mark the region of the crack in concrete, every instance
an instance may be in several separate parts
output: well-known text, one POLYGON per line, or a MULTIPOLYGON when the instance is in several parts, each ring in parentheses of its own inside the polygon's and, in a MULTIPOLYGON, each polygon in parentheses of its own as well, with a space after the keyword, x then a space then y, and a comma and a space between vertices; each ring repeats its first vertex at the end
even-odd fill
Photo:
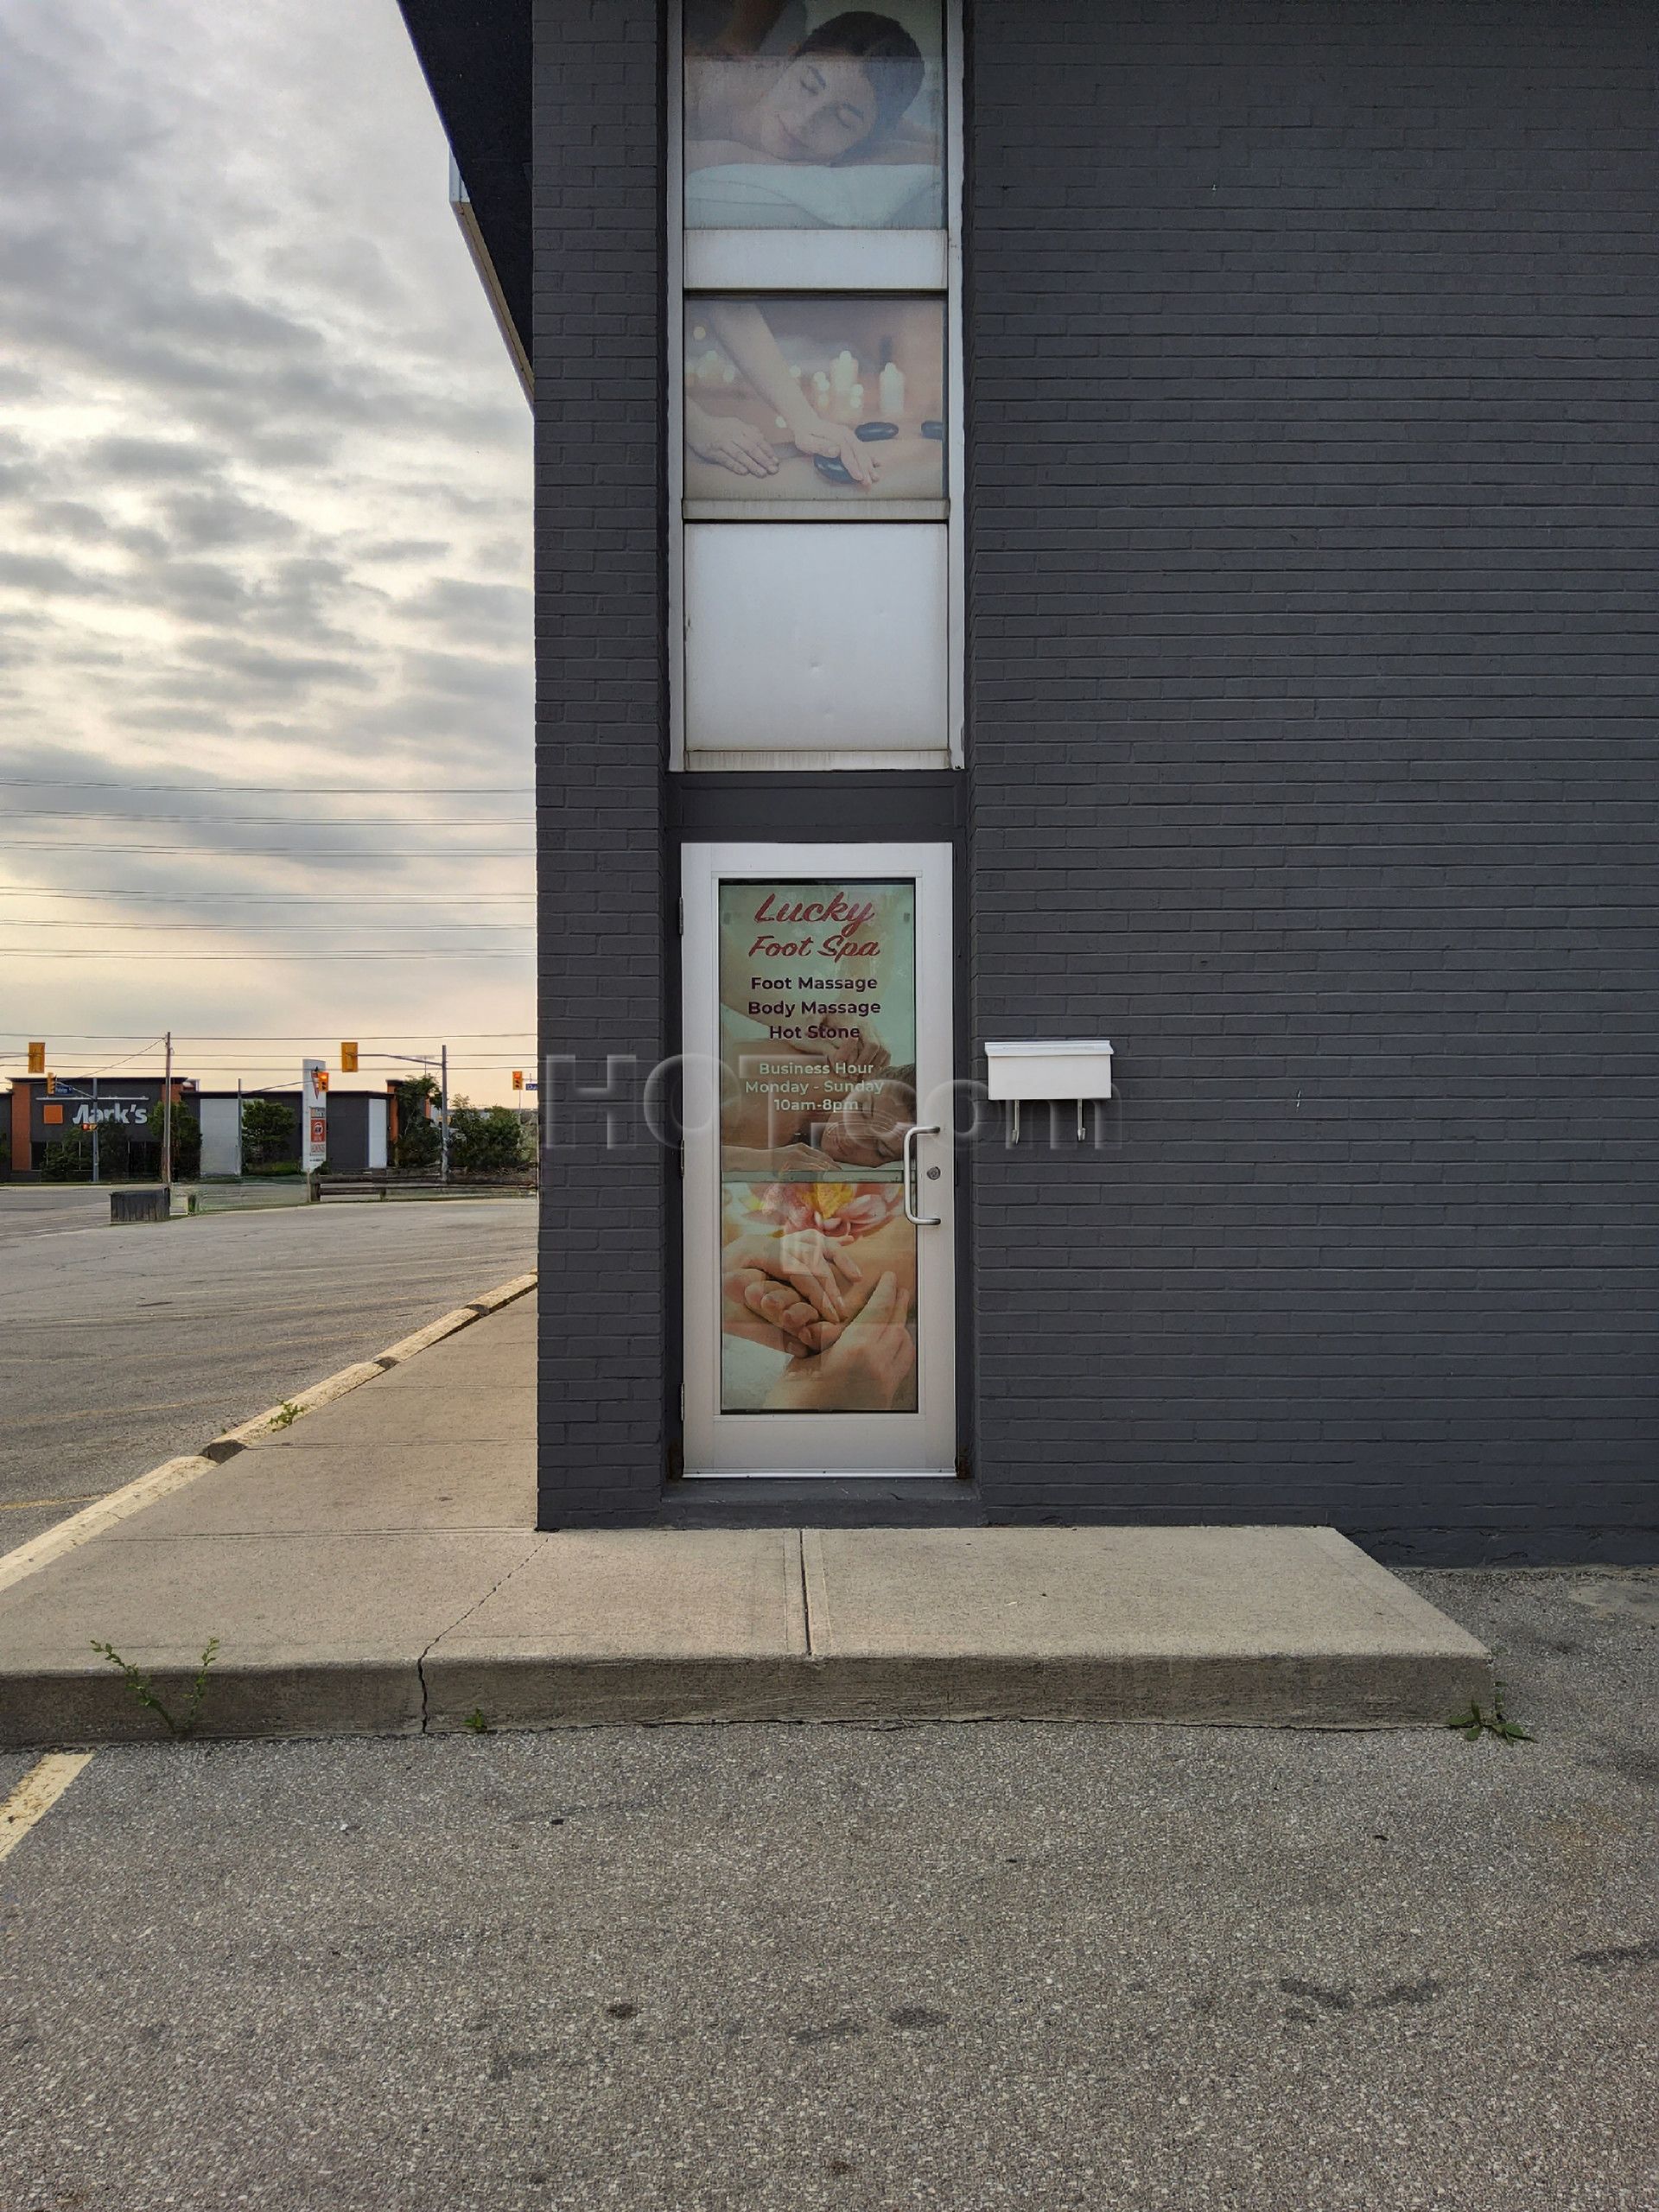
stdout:
POLYGON ((812 1626, 812 1612, 806 1564, 805 1531, 797 1530, 795 1534, 795 1555, 799 1573, 804 1656, 810 1660, 814 1656, 812 1626))
POLYGON ((529 1548, 471 1604, 438 1630, 417 1655, 416 1664, 421 1693, 420 1733, 429 1733, 430 1694, 425 1669, 427 1661, 440 1643, 461 1624, 509 1582, 534 1555, 539 1532, 533 1532, 529 1548))

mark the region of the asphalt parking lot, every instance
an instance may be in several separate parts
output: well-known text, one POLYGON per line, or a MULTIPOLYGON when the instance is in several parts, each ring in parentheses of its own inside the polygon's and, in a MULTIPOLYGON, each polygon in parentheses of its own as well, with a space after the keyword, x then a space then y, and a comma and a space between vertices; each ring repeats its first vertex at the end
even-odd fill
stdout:
POLYGON ((0 1190, 0 1553, 16 1548, 92 1499, 416 1329, 429 1319, 534 1266, 536 1206, 525 1197, 434 1203, 306 1205, 111 1228, 106 1192, 15 1185, 0 1190))
MULTIPOLYGON (((537 1735, 103 1750, 0 1869, 0 2193, 10 2212, 194 2212, 627 2207, 651 2212, 1646 2212, 1659 2201, 1659 1912, 1653 1825, 1659 1786, 1659 1574, 1602 1571, 1412 1575, 1413 1584, 1497 1647, 1524 1744, 1429 1732, 1353 1734, 1045 1725, 606 1729, 537 1735)), ((0 1791, 29 1764, 0 1759, 0 1791)))

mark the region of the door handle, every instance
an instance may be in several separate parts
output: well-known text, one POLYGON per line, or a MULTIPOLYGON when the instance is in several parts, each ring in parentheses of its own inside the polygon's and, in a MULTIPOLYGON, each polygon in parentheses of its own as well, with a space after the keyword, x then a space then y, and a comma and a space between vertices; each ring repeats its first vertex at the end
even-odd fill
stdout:
POLYGON ((903 1142, 903 1200, 906 1217, 912 1224, 918 1226, 939 1225, 943 1217, 923 1217, 916 1211, 912 1200, 916 1162, 914 1150, 914 1140, 923 1134, 941 1134, 939 1125, 926 1126, 914 1125, 906 1130, 903 1142))

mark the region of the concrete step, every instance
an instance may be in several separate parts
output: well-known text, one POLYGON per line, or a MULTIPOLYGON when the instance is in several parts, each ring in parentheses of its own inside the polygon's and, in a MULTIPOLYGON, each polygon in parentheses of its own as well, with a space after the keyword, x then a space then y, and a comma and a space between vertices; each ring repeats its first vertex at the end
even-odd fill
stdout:
POLYGON ((1491 1660, 1482 1645, 1331 1529, 1027 1528, 530 1532, 510 1526, 332 1529, 240 1524, 222 1503, 262 1465, 258 1446, 188 1491, 202 1533, 180 1525, 182 1498, 141 1516, 0 1593, 0 1743, 32 1745, 155 1737, 167 1729, 90 1642, 111 1642, 177 1715, 208 1637, 220 1639, 198 1719, 200 1735, 245 1737, 678 1721, 1035 1719, 1341 1728, 1435 1725, 1492 1691, 1491 1660))

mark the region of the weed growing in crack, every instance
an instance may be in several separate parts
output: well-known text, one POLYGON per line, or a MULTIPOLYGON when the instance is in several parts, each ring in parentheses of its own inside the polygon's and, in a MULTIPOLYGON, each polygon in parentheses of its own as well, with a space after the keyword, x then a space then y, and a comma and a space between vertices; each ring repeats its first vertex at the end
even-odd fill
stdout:
POLYGON ((1504 1709, 1505 1684, 1499 1681, 1494 1687, 1494 1701, 1490 1713, 1472 1699, 1467 1712, 1452 1716, 1445 1725, 1448 1729, 1461 1734, 1473 1743, 1487 1733, 1505 1742, 1534 1742, 1532 1734, 1507 1718, 1504 1709))
POLYGON ((121 1656, 110 1643, 92 1640, 92 1648, 122 1671, 130 1692, 140 1706, 156 1713, 175 1741, 190 1738, 199 1724, 207 1690, 209 1672, 219 1653, 219 1639, 213 1637, 203 1649, 189 1695, 181 1713, 176 1717, 156 1693, 151 1677, 121 1656))

